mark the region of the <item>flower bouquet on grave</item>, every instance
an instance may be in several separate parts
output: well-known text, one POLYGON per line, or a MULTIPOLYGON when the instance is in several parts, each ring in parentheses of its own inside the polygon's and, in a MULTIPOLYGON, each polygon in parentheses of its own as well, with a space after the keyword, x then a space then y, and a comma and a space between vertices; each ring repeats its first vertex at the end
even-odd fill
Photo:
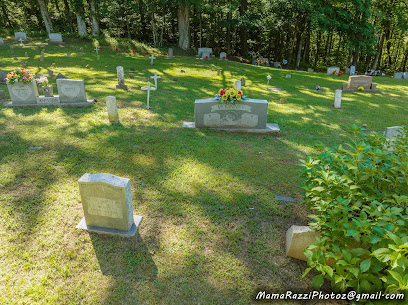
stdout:
POLYGON ((340 70, 338 74, 340 76, 344 74, 342 70, 340 70))
POLYGON ((261 56, 262 57, 258 57, 256 62, 258 66, 264 63, 263 57, 261 56))
POLYGON ((39 76, 41 77, 34 80, 36 81, 38 86, 41 86, 45 97, 52 97, 53 95, 53 86, 51 85, 49 85, 48 78, 45 76, 39 76))
POLYGON ((226 89, 221 89, 217 95, 214 97, 222 104, 234 104, 238 103, 242 100, 246 100, 246 96, 243 96, 242 92, 236 88, 234 87, 230 87, 226 89))
POLYGON ((19 70, 15 69, 14 71, 8 73, 6 79, 5 77, 6 84, 13 84, 19 82, 23 83, 24 84, 28 83, 35 79, 35 75, 31 73, 23 68, 22 68, 19 70))

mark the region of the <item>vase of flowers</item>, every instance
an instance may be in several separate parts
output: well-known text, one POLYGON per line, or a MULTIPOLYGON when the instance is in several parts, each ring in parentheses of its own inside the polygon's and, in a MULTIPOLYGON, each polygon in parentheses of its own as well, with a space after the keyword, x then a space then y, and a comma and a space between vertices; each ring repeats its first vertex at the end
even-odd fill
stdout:
POLYGON ((219 93, 214 97, 222 104, 234 104, 238 103, 242 100, 246 100, 246 96, 243 96, 242 91, 234 87, 230 87, 226 89, 220 89, 219 93))
POLYGON ((45 76, 41 76, 40 78, 36 79, 38 85, 42 87, 43 93, 45 97, 52 97, 53 95, 53 86, 48 84, 48 78, 45 76))
POLYGON ((38 89, 35 81, 35 75, 31 73, 27 70, 23 68, 20 68, 8 73, 6 78, 6 82, 10 95, 13 104, 37 104, 38 89))

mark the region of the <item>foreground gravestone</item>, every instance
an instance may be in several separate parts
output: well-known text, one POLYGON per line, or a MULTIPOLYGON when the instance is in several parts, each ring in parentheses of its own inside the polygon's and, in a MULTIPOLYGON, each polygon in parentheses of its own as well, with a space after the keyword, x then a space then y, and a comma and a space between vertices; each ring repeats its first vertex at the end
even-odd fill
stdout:
POLYGON ((22 105, 37 104, 38 88, 36 84, 36 82, 31 82, 23 84, 24 83, 18 82, 16 83, 7 85, 11 100, 11 104, 14 105, 22 105))
POLYGON ((117 105, 116 98, 115 96, 107 96, 106 99, 107 110, 108 114, 108 118, 110 122, 119 122, 119 117, 117 105))
POLYGON ((116 89, 121 89, 128 90, 128 86, 125 84, 124 75, 124 68, 122 66, 118 66, 117 69, 117 74, 118 84, 116 85, 116 89))
POLYGON ((308 247, 315 242, 315 238, 320 236, 319 233, 312 230, 307 226, 298 226, 292 225, 288 230, 286 234, 286 256, 294 258, 305 261, 308 261, 304 254, 304 250, 308 247))
POLYGON ((142 220, 141 216, 133 215, 133 211, 130 179, 120 177, 105 173, 95 174, 85 173, 78 181, 84 216, 76 228, 84 229, 100 233, 121 235, 130 237, 135 235, 142 220))
POLYGON ((265 133, 272 132, 279 133, 280 131, 278 124, 267 124, 267 120, 268 102, 265 100, 245 99, 236 104, 220 104, 217 99, 202 99, 195 101, 195 122, 184 122, 182 127, 191 128, 213 128, 223 130, 242 132, 265 133))
POLYGON ((57 85, 59 94, 59 98, 61 103, 87 103, 85 88, 84 80, 80 79, 57 79, 57 85))
POLYGON ((205 53, 209 53, 210 57, 213 53, 213 52, 212 48, 209 48, 205 47, 203 48, 199 48, 198 50, 198 54, 197 56, 202 58, 202 54, 205 53))
POLYGON ((345 91, 355 91, 360 90, 357 88, 362 88, 365 90, 374 91, 376 90, 376 86, 377 84, 372 82, 372 76, 359 75, 355 75, 353 76, 349 76, 349 78, 348 83, 343 83, 342 86, 342 90, 345 91))
POLYGON ((328 67, 327 70, 327 75, 335 75, 333 74, 337 75, 340 71, 340 68, 339 67, 331 66, 333 67, 328 67))
POLYGON ((26 41, 27 39, 26 33, 24 32, 15 32, 15 40, 18 41, 26 41))
POLYGON ((49 36, 49 40, 50 42, 61 43, 63 42, 62 34, 60 33, 50 33, 49 36))
POLYGON ((4 45, 4 41, 2 37, 0 37, 0 45, 4 45))

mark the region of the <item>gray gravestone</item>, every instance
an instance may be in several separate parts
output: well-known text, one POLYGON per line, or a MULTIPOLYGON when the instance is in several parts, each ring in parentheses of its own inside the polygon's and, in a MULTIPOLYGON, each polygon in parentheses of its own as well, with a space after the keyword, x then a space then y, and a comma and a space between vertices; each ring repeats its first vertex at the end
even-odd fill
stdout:
POLYGON ((4 41, 3 38, 0 37, 0 45, 4 45, 4 41))
POLYGON ((227 54, 225 52, 221 52, 220 55, 220 60, 227 60, 227 54))
POLYGON ((169 59, 173 59, 173 49, 171 48, 169 48, 168 53, 168 57, 169 59))
POLYGON ((274 68, 281 68, 281 62, 274 62, 274 68))
POLYGON ((53 71, 53 70, 48 69, 48 73, 49 77, 53 77, 54 76, 53 71))
POLYGON ((206 48, 199 48, 198 51, 198 57, 202 57, 202 54, 205 53, 209 53, 211 56, 213 53, 213 52, 212 48, 208 48, 204 47, 206 48))
POLYGON ((4 90, 0 90, 0 100, 5 99, 6 98, 5 91, 4 90))
POLYGON ((241 82, 241 86, 244 87, 245 85, 245 79, 243 76, 240 80, 241 82))
POLYGON ((210 60, 211 58, 211 57, 210 53, 206 52, 203 52, 202 55, 202 60, 210 60))
POLYGON ((37 104, 38 89, 36 83, 37 82, 31 82, 24 84, 20 82, 15 83, 7 85, 12 103, 12 104, 17 105, 37 104))
POLYGON ((128 88, 126 84, 125 85, 124 74, 124 70, 122 66, 118 66, 117 68, 117 72, 118 84, 116 85, 116 89, 121 89, 128 90, 128 88))
POLYGON ((351 65, 350 68, 350 75, 355 75, 356 74, 356 70, 354 69, 357 68, 353 65, 351 65))
POLYGON ((308 67, 307 72, 312 73, 314 72, 314 69, 310 68, 309 69, 308 67))
POLYGON ((62 103, 82 103, 87 102, 85 89, 84 80, 80 79, 57 79, 57 84, 60 101, 62 103))
POLYGON ((98 174, 92 174, 86 173, 78 181, 82 204, 85 217, 78 226, 79 227, 85 223, 86 229, 103 233, 119 234, 131 236, 135 235, 137 228, 143 218, 133 215, 131 188, 130 180, 126 178, 118 177, 111 174, 102 173, 98 174))
POLYGON ((408 79, 408 72, 404 72, 403 74, 403 78, 406 79, 408 79))
POLYGON ((247 99, 236 104, 220 104, 218 100, 214 99, 195 100, 195 127, 199 128, 208 127, 236 128, 259 129, 266 129, 267 119, 268 102, 265 100, 259 100, 247 99))
POLYGON ((5 78, 8 76, 4 73, 5 72, 0 71, 0 84, 6 84, 5 78))
POLYGON ((63 42, 62 34, 60 33, 50 33, 49 36, 49 40, 50 42, 54 42, 58 43, 63 42))
POLYGON ((28 40, 27 39, 26 33, 24 32, 15 32, 15 39, 16 41, 20 41, 20 39, 24 41, 28 40))
POLYGON ((403 79, 404 75, 404 73, 402 72, 396 72, 398 73, 394 73, 393 78, 399 79, 403 79))
POLYGON ((398 135, 402 134, 404 130, 402 126, 394 126, 392 127, 387 127, 384 133, 385 137, 389 138, 390 140, 394 140, 398 135))
POLYGON ((337 67, 331 66, 333 67, 328 67, 327 70, 327 75, 329 75, 338 74, 340 70, 340 69, 341 68, 337 67))
POLYGON ((57 77, 55 78, 58 79, 68 79, 66 76, 61 73, 58 73, 57 77))

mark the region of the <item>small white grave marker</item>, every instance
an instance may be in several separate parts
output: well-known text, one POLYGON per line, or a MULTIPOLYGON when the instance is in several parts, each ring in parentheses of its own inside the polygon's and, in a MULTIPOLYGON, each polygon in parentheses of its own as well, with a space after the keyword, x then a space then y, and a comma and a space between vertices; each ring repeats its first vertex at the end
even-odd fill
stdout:
POLYGON ((97 56, 99 53, 98 52, 99 50, 97 46, 95 49, 97 56))
POLYGON ((267 77, 267 91, 269 88, 269 82, 272 77, 269 75, 267 77))
POLYGON ((334 108, 338 109, 339 108, 341 107, 341 103, 342 91, 341 89, 337 89, 336 88, 335 93, 334 108))
POLYGON ((106 99, 107 110, 108 114, 108 118, 110 122, 119 122, 119 117, 117 105, 116 98, 115 96, 107 96, 106 99))
POLYGON ((158 76, 156 72, 154 72, 154 76, 149 77, 152 79, 154 79, 155 87, 157 90, 158 88, 158 84, 157 79, 161 78, 161 76, 158 76))
POLYGON ((150 58, 151 60, 150 64, 152 65, 155 63, 153 62, 155 58, 156 59, 153 54, 152 54, 150 58))
POLYGON ((20 46, 23 47, 23 41, 25 41, 21 38, 19 40, 20 42, 20 46))
POLYGON ((156 88, 152 88, 150 85, 150 81, 148 81, 147 87, 142 87, 141 90, 147 91, 147 104, 146 109, 150 109, 149 103, 150 95, 150 91, 152 91, 156 90, 156 88))
POLYGON ((238 88, 236 89, 241 90, 241 81, 235 81, 235 88, 238 88))

